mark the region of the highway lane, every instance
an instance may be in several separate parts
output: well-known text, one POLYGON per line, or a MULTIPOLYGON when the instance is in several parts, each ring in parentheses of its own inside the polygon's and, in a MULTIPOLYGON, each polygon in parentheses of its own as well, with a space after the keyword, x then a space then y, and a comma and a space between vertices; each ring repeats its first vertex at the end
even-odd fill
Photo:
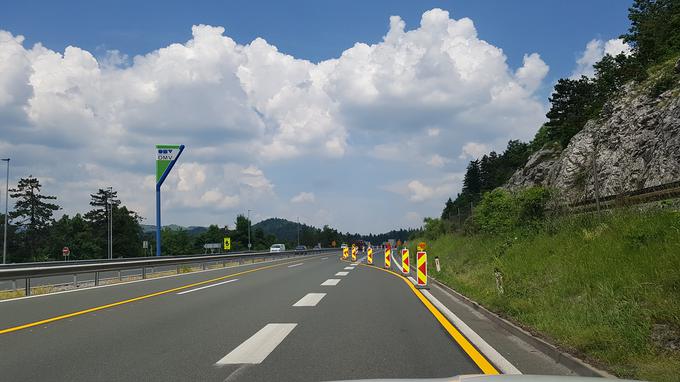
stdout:
MULTIPOLYGON (((363 267, 344 270, 347 265, 335 256, 322 255, 174 292, 26 329, 0 335, 0 347, 11 350, 0 357, 0 369, 9 380, 189 380, 248 380, 320 380, 397 377, 440 377, 463 373, 478 373, 478 367, 447 334, 401 280, 387 273, 363 267), (290 324, 292 328, 259 364, 229 364, 229 359, 242 359, 248 352, 229 356, 261 331, 276 324, 290 324), (315 306, 292 306, 310 293, 326 293, 315 306), (336 286, 320 286, 329 279, 340 279, 336 286), (184 293, 229 279, 236 281, 184 293), (226 356, 227 364, 215 365, 226 356), (347 276, 334 276, 339 272, 346 272, 347 276)), ((170 278, 0 303, 0 321, 3 328, 56 314, 123 299, 168 287, 218 277, 226 270, 170 278)))

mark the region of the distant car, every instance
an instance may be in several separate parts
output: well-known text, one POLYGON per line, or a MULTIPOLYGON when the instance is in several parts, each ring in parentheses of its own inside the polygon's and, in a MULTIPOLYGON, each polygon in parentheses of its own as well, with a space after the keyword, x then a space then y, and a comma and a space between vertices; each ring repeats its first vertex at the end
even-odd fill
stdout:
POLYGON ((270 252, 282 252, 286 250, 286 248, 284 244, 273 244, 270 248, 270 252))
POLYGON ((307 250, 307 247, 304 245, 297 245, 295 249, 296 251, 300 251, 307 250))
POLYGON ((345 243, 344 242, 341 246, 341 248, 348 248, 348 245, 345 243))

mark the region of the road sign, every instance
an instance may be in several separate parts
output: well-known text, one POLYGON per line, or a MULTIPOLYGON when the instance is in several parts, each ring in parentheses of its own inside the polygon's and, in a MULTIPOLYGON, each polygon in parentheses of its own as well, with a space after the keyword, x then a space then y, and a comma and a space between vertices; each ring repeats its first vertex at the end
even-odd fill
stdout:
POLYGON ((357 261, 357 255, 358 249, 355 245, 354 247, 353 245, 351 254, 352 256, 352 261, 355 262, 357 261))
POLYGON ((396 244, 398 245, 396 246, 401 246, 402 245, 402 241, 399 239, 396 244))
POLYGON ((407 248, 403 248, 405 249, 402 249, 402 273, 407 274, 408 274, 410 270, 409 265, 409 251, 407 248))
POLYGON ((427 285, 427 255, 425 251, 418 251, 417 254, 417 286, 423 287, 427 285))
POLYGON ((424 242, 420 242, 417 246, 418 251, 424 251, 426 247, 426 243, 424 242))
POLYGON ((337 244, 335 240, 334 239, 331 243, 331 247, 336 247, 337 244))
POLYGON ((231 241, 230 237, 224 237, 223 242, 223 246, 224 250, 230 250, 231 248, 231 241))
POLYGON ((367 252, 367 262, 369 265, 373 265, 373 251, 372 247, 368 247, 367 252))
POLYGON ((62 251, 62 255, 65 256, 69 256, 70 254, 70 249, 67 247, 63 247, 62 251))
POLYGON ((342 257, 343 259, 347 259, 349 255, 349 254, 348 250, 349 251, 347 247, 344 247, 343 249, 343 253, 342 257))
POLYGON ((161 257, 161 244, 162 246, 161 237, 161 186, 174 166, 185 147, 184 145, 156 145, 156 218, 156 255, 161 257))
POLYGON ((389 244, 388 244, 384 252, 385 256, 385 259, 384 264, 385 268, 390 268, 390 264, 391 248, 389 244))

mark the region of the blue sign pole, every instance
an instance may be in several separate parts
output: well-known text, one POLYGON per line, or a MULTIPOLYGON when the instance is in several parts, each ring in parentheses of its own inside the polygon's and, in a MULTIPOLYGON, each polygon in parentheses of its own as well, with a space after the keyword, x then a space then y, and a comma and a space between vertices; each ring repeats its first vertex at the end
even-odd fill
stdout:
MULTIPOLYGON (((185 147, 184 145, 179 145, 179 151, 175 157, 170 161, 167 167, 163 172, 161 176, 157 181, 156 188, 156 256, 161 256, 161 187, 167 176, 174 166, 176 162, 179 158, 185 147)), ((157 150, 158 154, 161 154, 161 151, 166 152, 169 150, 161 147, 160 149, 157 145, 157 150)))

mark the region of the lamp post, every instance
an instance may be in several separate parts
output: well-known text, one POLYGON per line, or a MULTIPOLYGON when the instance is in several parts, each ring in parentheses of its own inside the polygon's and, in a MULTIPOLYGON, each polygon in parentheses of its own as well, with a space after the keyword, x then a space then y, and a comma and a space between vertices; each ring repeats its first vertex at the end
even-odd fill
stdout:
POLYGON ((113 202, 111 199, 112 191, 112 187, 108 187, 107 201, 108 219, 108 258, 112 260, 112 216, 113 202))
POLYGON ((248 228, 248 249, 250 252, 252 244, 251 243, 251 227, 250 214, 251 210, 249 209, 247 210, 248 228))
POLYGON ((4 229, 3 250, 3 264, 6 264, 7 240, 8 213, 8 188, 9 172, 10 158, 6 158, 1 160, 7 162, 6 177, 6 183, 5 206, 5 216, 4 229))
POLYGON ((300 244, 300 226, 299 217, 297 217, 297 245, 299 248, 300 244))

